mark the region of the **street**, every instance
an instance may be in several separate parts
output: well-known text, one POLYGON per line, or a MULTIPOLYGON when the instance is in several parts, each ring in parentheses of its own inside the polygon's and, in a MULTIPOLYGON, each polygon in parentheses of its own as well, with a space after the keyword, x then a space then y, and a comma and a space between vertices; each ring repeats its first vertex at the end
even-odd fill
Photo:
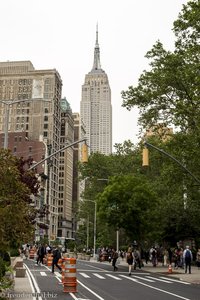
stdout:
POLYGON ((200 289, 199 285, 191 284, 166 275, 145 272, 144 270, 136 270, 132 272, 132 276, 129 276, 127 270, 127 266, 120 266, 118 271, 114 272, 111 264, 106 264, 97 262, 81 261, 77 261, 77 293, 64 293, 61 278, 61 274, 56 269, 54 274, 51 273, 51 267, 35 265, 35 262, 31 260, 27 260, 25 264, 27 268, 27 272, 30 277, 38 300, 47 299, 53 299, 98 300, 134 300, 161 300, 183 299, 188 300, 200 300, 200 289))

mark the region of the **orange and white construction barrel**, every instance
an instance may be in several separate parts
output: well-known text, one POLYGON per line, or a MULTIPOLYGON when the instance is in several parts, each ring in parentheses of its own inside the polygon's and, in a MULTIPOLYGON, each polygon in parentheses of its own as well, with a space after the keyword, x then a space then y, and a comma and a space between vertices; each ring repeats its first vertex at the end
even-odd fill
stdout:
POLYGON ((29 259, 34 259, 35 255, 35 249, 33 248, 29 250, 29 259))
POLYGON ((76 258, 68 258, 64 257, 63 260, 62 276, 63 290, 65 292, 77 292, 77 286, 76 269, 76 258))
POLYGON ((46 262, 47 266, 52 266, 53 256, 53 255, 48 253, 46 258, 46 262))

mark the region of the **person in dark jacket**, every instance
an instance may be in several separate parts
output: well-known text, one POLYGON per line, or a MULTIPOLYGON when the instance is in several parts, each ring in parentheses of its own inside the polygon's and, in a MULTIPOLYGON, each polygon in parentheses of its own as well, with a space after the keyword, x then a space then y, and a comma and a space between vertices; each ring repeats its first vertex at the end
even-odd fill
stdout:
POLYGON ((133 257, 132 250, 129 250, 127 253, 126 258, 126 262, 127 260, 128 266, 129 276, 131 276, 131 272, 133 263, 133 257))
POLYGON ((59 249, 57 248, 56 247, 53 251, 53 255, 52 266, 52 273, 54 273, 54 267, 56 266, 60 271, 61 272, 62 272, 62 268, 58 265, 58 262, 61 257, 61 253, 59 249))
POLYGON ((111 256, 112 260, 112 265, 114 269, 114 271, 117 271, 119 269, 116 267, 116 263, 118 258, 118 254, 116 250, 114 249, 112 249, 112 258, 111 256))
POLYGON ((183 258, 185 265, 185 273, 187 273, 187 268, 189 272, 190 275, 191 273, 191 263, 193 259, 193 256, 191 250, 190 251, 189 246, 186 246, 186 247, 183 253, 183 258))
POLYGON ((43 261, 44 257, 46 254, 46 249, 44 245, 40 245, 37 252, 37 265, 40 263, 41 264, 45 263, 43 261))

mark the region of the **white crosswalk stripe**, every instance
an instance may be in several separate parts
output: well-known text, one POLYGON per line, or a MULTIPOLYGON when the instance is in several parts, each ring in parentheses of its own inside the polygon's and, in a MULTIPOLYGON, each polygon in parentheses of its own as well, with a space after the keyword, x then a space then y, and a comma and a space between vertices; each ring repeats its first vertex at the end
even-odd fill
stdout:
POLYGON ((116 276, 110 274, 106 274, 106 276, 110 277, 117 280, 122 280, 122 279, 116 276))
POLYGON ((81 272, 79 274, 86 278, 90 278, 91 277, 86 274, 81 272))
POLYGON ((170 278, 163 277, 159 277, 162 279, 166 279, 170 281, 183 284, 187 285, 191 285, 191 283, 183 281, 170 278))
POLYGON ((97 273, 94 273, 92 274, 100 279, 106 279, 106 278, 97 273))
POLYGON ((150 282, 156 282, 154 280, 143 277, 137 276, 132 276, 132 277, 142 280, 150 282))
POLYGON ((46 272, 40 272, 41 276, 47 276, 46 272))
POLYGON ((159 281, 164 282, 169 284, 173 283, 171 282, 170 281, 159 278, 156 277, 146 276, 147 278, 152 279, 155 281, 159 281))

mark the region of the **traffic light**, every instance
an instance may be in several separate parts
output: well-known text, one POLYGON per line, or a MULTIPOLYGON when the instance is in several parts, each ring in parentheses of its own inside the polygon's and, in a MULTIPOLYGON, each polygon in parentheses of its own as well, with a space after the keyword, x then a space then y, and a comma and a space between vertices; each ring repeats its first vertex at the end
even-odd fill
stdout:
POLYGON ((149 151, 147 147, 146 147, 144 148, 143 149, 143 162, 142 166, 149 166, 149 151))
POLYGON ((88 161, 88 147, 86 143, 85 142, 82 146, 82 152, 81 150, 82 154, 81 161, 83 163, 87 163, 88 161))

